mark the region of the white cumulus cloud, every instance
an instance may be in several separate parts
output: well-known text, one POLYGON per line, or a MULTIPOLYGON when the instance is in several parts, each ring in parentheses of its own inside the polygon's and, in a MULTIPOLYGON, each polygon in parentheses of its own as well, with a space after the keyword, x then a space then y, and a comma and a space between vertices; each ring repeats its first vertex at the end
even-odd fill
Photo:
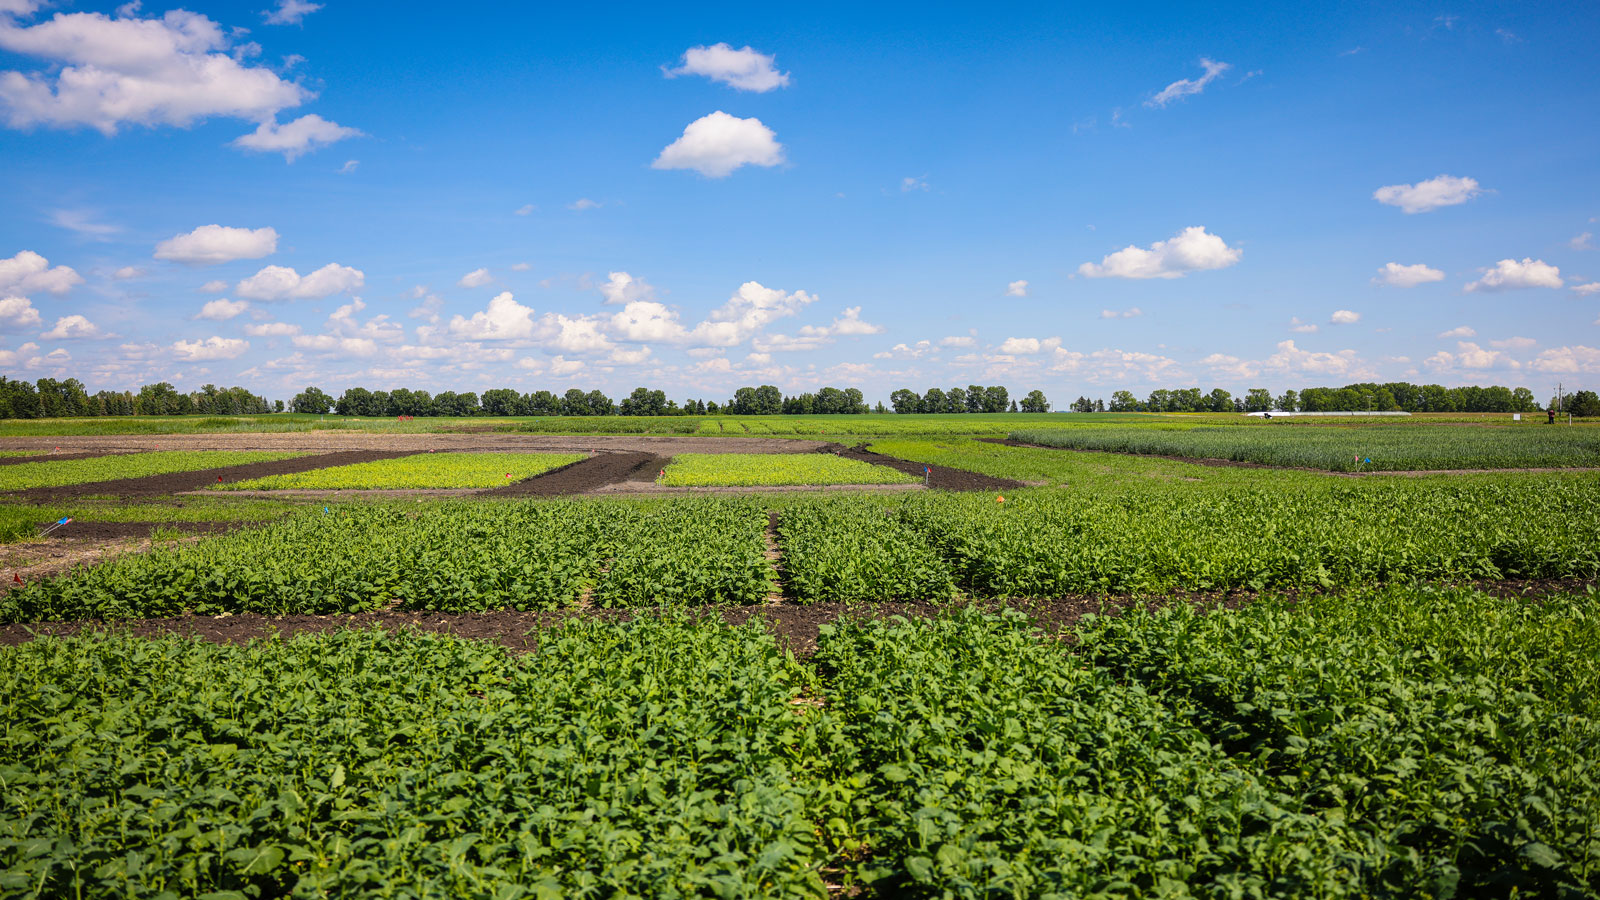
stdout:
POLYGON ((777 140, 773 131, 756 118, 737 118, 719 110, 690 123, 685 129, 682 136, 664 149, 652 164, 655 169, 691 169, 711 178, 725 177, 744 165, 771 167, 784 163, 783 147, 777 140))
POLYGON ((331 263, 321 268, 302 276, 292 267, 268 266, 238 283, 235 290, 240 297, 265 301, 304 299, 321 299, 339 293, 349 293, 364 286, 364 274, 360 270, 331 263))
POLYGON ((220 280, 212 280, 203 284, 197 291, 204 293, 222 293, 228 291, 228 285, 226 281, 220 280))
POLYGON ((1513 289, 1530 288, 1560 288, 1563 284, 1558 267, 1530 258, 1525 258, 1519 262, 1514 259, 1501 259, 1495 267, 1486 270, 1482 278, 1465 286, 1465 290, 1471 292, 1479 291, 1490 292, 1513 289))
POLYGON ((1009 283, 1006 292, 1006 296, 1022 297, 1026 297, 1029 284, 1028 280, 1018 280, 1009 283))
POLYGON ((462 276, 457 282, 458 286, 470 288, 478 287, 490 283, 493 279, 487 268, 478 268, 462 276))
POLYGON ((818 298, 802 290, 790 293, 779 289, 767 288, 754 280, 743 284, 725 304, 712 312, 708 320, 697 326, 692 337, 698 343, 711 346, 733 346, 751 337, 771 322, 794 315, 818 298))
POLYGON ((1407 214, 1427 212, 1441 207, 1462 204, 1484 192, 1474 178, 1440 175, 1434 178, 1412 184, 1399 184, 1380 187, 1371 196, 1380 203, 1397 207, 1407 214))
POLYGON ((737 49, 725 42, 714 45, 691 47, 683 54, 680 66, 670 69, 662 68, 667 78, 685 75, 703 76, 741 90, 757 92, 765 92, 787 86, 790 80, 789 74, 780 72, 775 68, 775 56, 762 54, 747 46, 737 49))
POLYGON ((636 278, 625 271, 609 272, 607 282, 598 287, 606 305, 616 305, 625 304, 635 300, 651 299, 654 295, 654 288, 642 279, 636 278))
POLYGON ((1112 277, 1136 279, 1160 278, 1169 279, 1181 277, 1188 272, 1226 268, 1238 262, 1242 255, 1242 250, 1228 247, 1221 237, 1206 232, 1204 226, 1190 226, 1168 240, 1156 242, 1146 249, 1131 245, 1104 257, 1100 264, 1084 262, 1078 269, 1078 274, 1091 278, 1112 277))
POLYGON ((1600 373, 1600 349, 1581 345, 1548 349, 1542 352, 1530 363, 1531 367, 1540 372, 1564 374, 1591 374, 1600 373))
POLYGON ((0 295, 11 294, 23 295, 42 291, 56 295, 66 294, 73 286, 83 283, 83 279, 73 268, 63 265, 51 267, 45 257, 32 251, 25 250, 8 259, 0 259, 0 295))
POLYGON ((280 125, 274 117, 261 122, 255 131, 236 138, 231 144, 236 147, 257 152, 282 152, 289 163, 300 156, 341 140, 363 135, 359 129, 339 125, 314 114, 308 114, 280 125))
POLYGON ((1440 333, 1437 336, 1444 339, 1467 338, 1475 337, 1477 333, 1474 329, 1469 326, 1460 326, 1440 333))
POLYGON ((1361 315, 1357 312, 1346 310, 1335 310, 1330 317, 1330 324, 1354 324, 1360 321, 1361 315))
POLYGON ((1445 276, 1443 271, 1431 268, 1424 264, 1404 265, 1390 261, 1378 270, 1378 275, 1371 280, 1377 284, 1407 288, 1426 283, 1442 281, 1445 276))
POLYGON ((1498 349, 1507 349, 1526 350, 1536 346, 1538 342, 1534 339, 1520 336, 1514 336, 1509 338, 1489 341, 1491 346, 1498 349))
POLYGON ((1484 349, 1474 342, 1457 342, 1457 351, 1453 353, 1441 350, 1424 360, 1423 365, 1435 371, 1480 371, 1492 369, 1516 370, 1521 368, 1521 364, 1501 351, 1484 349))
POLYGON ((195 265, 213 265, 243 259, 257 259, 273 254, 277 250, 278 233, 271 227, 253 229, 210 224, 201 226, 188 233, 179 234, 157 243, 153 258, 195 265))
POLYGON ((472 340, 515 340, 533 338, 535 329, 534 310, 517 302, 510 292, 503 292, 492 298, 486 309, 475 313, 469 318, 458 315, 453 317, 448 327, 451 334, 472 340))
POLYGON ((83 315, 70 315, 58 318, 52 329, 40 335, 41 339, 50 340, 79 339, 95 339, 107 336, 95 325, 83 315))
POLYGON ((248 301, 239 301, 224 298, 210 301, 204 304, 200 312, 192 318, 199 320, 223 321, 234 318, 245 311, 249 306, 248 301))
POLYGON ((109 136, 127 124, 187 126, 213 115, 263 122, 281 109, 297 106, 314 96, 307 88, 283 79, 266 67, 244 65, 244 54, 230 55, 233 33, 203 15, 178 9, 157 18, 138 18, 136 8, 123 7, 123 14, 115 17, 100 13, 61 13, 27 28, 0 17, 0 49, 44 60, 45 68, 30 72, 0 71, 0 103, 12 128, 90 126, 109 136))
POLYGON ((1133 318, 1143 316, 1142 310, 1138 307, 1133 307, 1121 311, 1109 309, 1101 309, 1100 318, 1105 319, 1133 318))
POLYGON ((0 330, 17 331, 38 327, 43 323, 37 310, 28 298, 17 296, 4 296, 0 301, 0 330))
POLYGON ((258 323, 244 325, 243 331, 247 335, 253 337, 282 337, 298 335, 301 331, 301 326, 293 324, 278 322, 258 323))
POLYGON ((1054 337, 1044 339, 1011 337, 1002 342, 998 349, 998 353, 1012 355, 1030 355, 1045 351, 1054 350, 1060 346, 1061 342, 1060 338, 1054 337))
POLYGON ((301 24, 305 16, 322 8, 322 4, 314 3, 307 0, 280 0, 274 9, 263 11, 262 15, 267 24, 284 25, 296 25, 301 24))
POLYGON ((180 340, 174 343, 171 348, 174 355, 179 361, 194 362, 237 358, 248 350, 249 344, 246 340, 223 338, 218 335, 198 341, 190 341, 180 340))
POLYGON ((1600 294, 1600 282, 1585 283, 1587 284, 1573 285, 1572 290, 1580 296, 1590 296, 1600 294))

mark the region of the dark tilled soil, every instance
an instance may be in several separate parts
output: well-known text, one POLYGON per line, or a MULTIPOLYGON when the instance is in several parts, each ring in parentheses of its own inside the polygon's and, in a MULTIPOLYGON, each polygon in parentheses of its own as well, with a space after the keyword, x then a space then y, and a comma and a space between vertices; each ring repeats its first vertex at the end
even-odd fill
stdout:
POLYGON ((649 452, 629 451, 602 453, 509 485, 485 491, 478 495, 484 497, 510 497, 555 496, 586 493, 611 483, 632 479, 641 473, 646 473, 652 480, 665 459, 649 452))
POLYGON ((110 455, 122 455, 99 452, 74 452, 58 453, 42 452, 38 455, 18 457, 0 457, 0 466, 14 465, 25 463, 72 460, 76 459, 95 458, 110 455))
MULTIPOLYGON (((261 522, 221 521, 126 522, 82 522, 75 520, 51 530, 47 537, 51 539, 112 539, 149 537, 151 533, 159 529, 178 532, 184 535, 221 533, 266 524, 261 522)), ((41 528, 48 527, 49 523, 42 523, 41 528)))
POLYGON ((927 466, 923 463, 914 462, 872 452, 862 448, 848 448, 838 444, 832 444, 817 451, 835 453, 846 458, 889 467, 913 476, 923 477, 925 466, 932 469, 927 483, 930 488, 957 491, 990 491, 1015 489, 1025 485, 1021 482, 938 465, 927 466))
POLYGON ((12 498, 36 502, 53 502, 90 496, 139 497, 163 496, 201 489, 219 482, 228 483, 271 475, 294 474, 324 468, 414 455, 417 451, 378 451, 363 450, 325 453, 296 458, 217 468, 63 486, 37 488, 13 492, 7 495, 12 498))

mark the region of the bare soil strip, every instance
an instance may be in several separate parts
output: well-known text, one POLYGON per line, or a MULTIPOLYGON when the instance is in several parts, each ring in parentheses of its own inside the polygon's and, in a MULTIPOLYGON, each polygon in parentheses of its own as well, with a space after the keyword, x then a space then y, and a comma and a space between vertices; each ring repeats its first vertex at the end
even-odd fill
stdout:
POLYGON ((418 451, 381 451, 361 450, 326 453, 281 460, 107 481, 61 486, 36 488, 8 493, 6 497, 36 502, 50 502, 75 499, 88 496, 112 496, 122 498, 164 496, 199 490, 220 481, 226 483, 279 474, 295 474, 323 468, 409 456, 418 451))
POLYGON ((1536 467, 1481 469, 1389 470, 1356 472, 1345 472, 1305 467, 1281 466, 1245 461, 1215 458, 1201 458, 1172 455, 1127 453, 1122 451, 1049 446, 997 438, 977 438, 982 442, 1022 448, 1083 453, 1107 453, 1161 459, 1210 467, 1268 469, 1310 472, 1334 477, 1357 478, 1390 476, 1413 477, 1448 475, 1508 473, 1575 473, 1600 471, 1600 467, 1536 467))
POLYGON ((991 491, 1015 489, 1024 486, 1023 482, 990 476, 950 467, 920 463, 880 454, 858 448, 847 448, 834 443, 818 452, 833 452, 843 457, 892 468, 917 477, 923 477, 926 469, 930 469, 927 486, 936 489, 958 491, 991 491))
POLYGON ((642 451, 623 451, 602 453, 509 485, 480 492, 478 496, 493 498, 498 497, 521 497, 556 496, 586 493, 615 482, 627 479, 639 471, 648 470, 652 476, 656 470, 649 467, 661 457, 642 451))

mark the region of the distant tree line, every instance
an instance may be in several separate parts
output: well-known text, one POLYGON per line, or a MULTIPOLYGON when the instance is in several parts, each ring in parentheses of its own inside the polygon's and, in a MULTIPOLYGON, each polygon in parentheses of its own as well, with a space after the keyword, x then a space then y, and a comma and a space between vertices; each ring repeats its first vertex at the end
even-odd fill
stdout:
POLYGON ((156 416, 197 414, 212 415, 238 415, 261 414, 284 410, 282 400, 273 404, 241 387, 221 388, 208 384, 196 392, 182 393, 166 382, 142 386, 138 392, 102 390, 92 394, 75 378, 60 380, 44 378, 32 383, 0 377, 0 419, 20 419, 143 415, 156 416))
POLYGON ((1115 391, 1107 409, 1114 412, 1243 412, 1276 411, 1329 412, 1337 411, 1474 412, 1532 412, 1541 409, 1534 395, 1528 388, 1485 387, 1469 386, 1450 388, 1439 385, 1419 385, 1403 382, 1353 384, 1342 387, 1311 387, 1299 392, 1288 390, 1275 398, 1266 388, 1254 388, 1237 398, 1219 387, 1205 394, 1198 388, 1153 391, 1147 399, 1141 401, 1128 391, 1115 391))
MULTIPOLYGON (((524 394, 510 388, 490 389, 481 394, 445 392, 435 395, 419 390, 372 391, 359 386, 347 389, 336 399, 317 387, 308 387, 289 402, 292 412, 378 417, 407 416, 590 416, 595 415, 664 416, 723 414, 752 415, 808 414, 857 414, 871 412, 860 389, 824 387, 814 393, 785 396, 776 386, 740 387, 732 398, 722 404, 701 399, 669 400, 663 390, 638 387, 618 404, 600 390, 568 389, 563 395, 543 390, 524 394)), ((880 403, 876 411, 887 412, 880 403)))
POLYGON ((1040 413, 1049 412, 1050 404, 1041 390, 1033 390, 1020 401, 1010 399, 1008 389, 1002 386, 969 385, 965 388, 952 387, 948 391, 935 387, 920 395, 909 389, 898 389, 889 396, 895 413, 946 414, 1019 412, 1040 413))

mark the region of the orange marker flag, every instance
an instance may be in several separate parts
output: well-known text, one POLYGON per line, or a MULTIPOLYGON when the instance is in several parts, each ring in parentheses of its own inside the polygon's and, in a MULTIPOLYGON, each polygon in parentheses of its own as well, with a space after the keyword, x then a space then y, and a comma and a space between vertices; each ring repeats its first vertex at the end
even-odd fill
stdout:
POLYGON ((1001 495, 997 495, 997 502, 1002 504, 1005 502, 1005 498, 1001 495))

